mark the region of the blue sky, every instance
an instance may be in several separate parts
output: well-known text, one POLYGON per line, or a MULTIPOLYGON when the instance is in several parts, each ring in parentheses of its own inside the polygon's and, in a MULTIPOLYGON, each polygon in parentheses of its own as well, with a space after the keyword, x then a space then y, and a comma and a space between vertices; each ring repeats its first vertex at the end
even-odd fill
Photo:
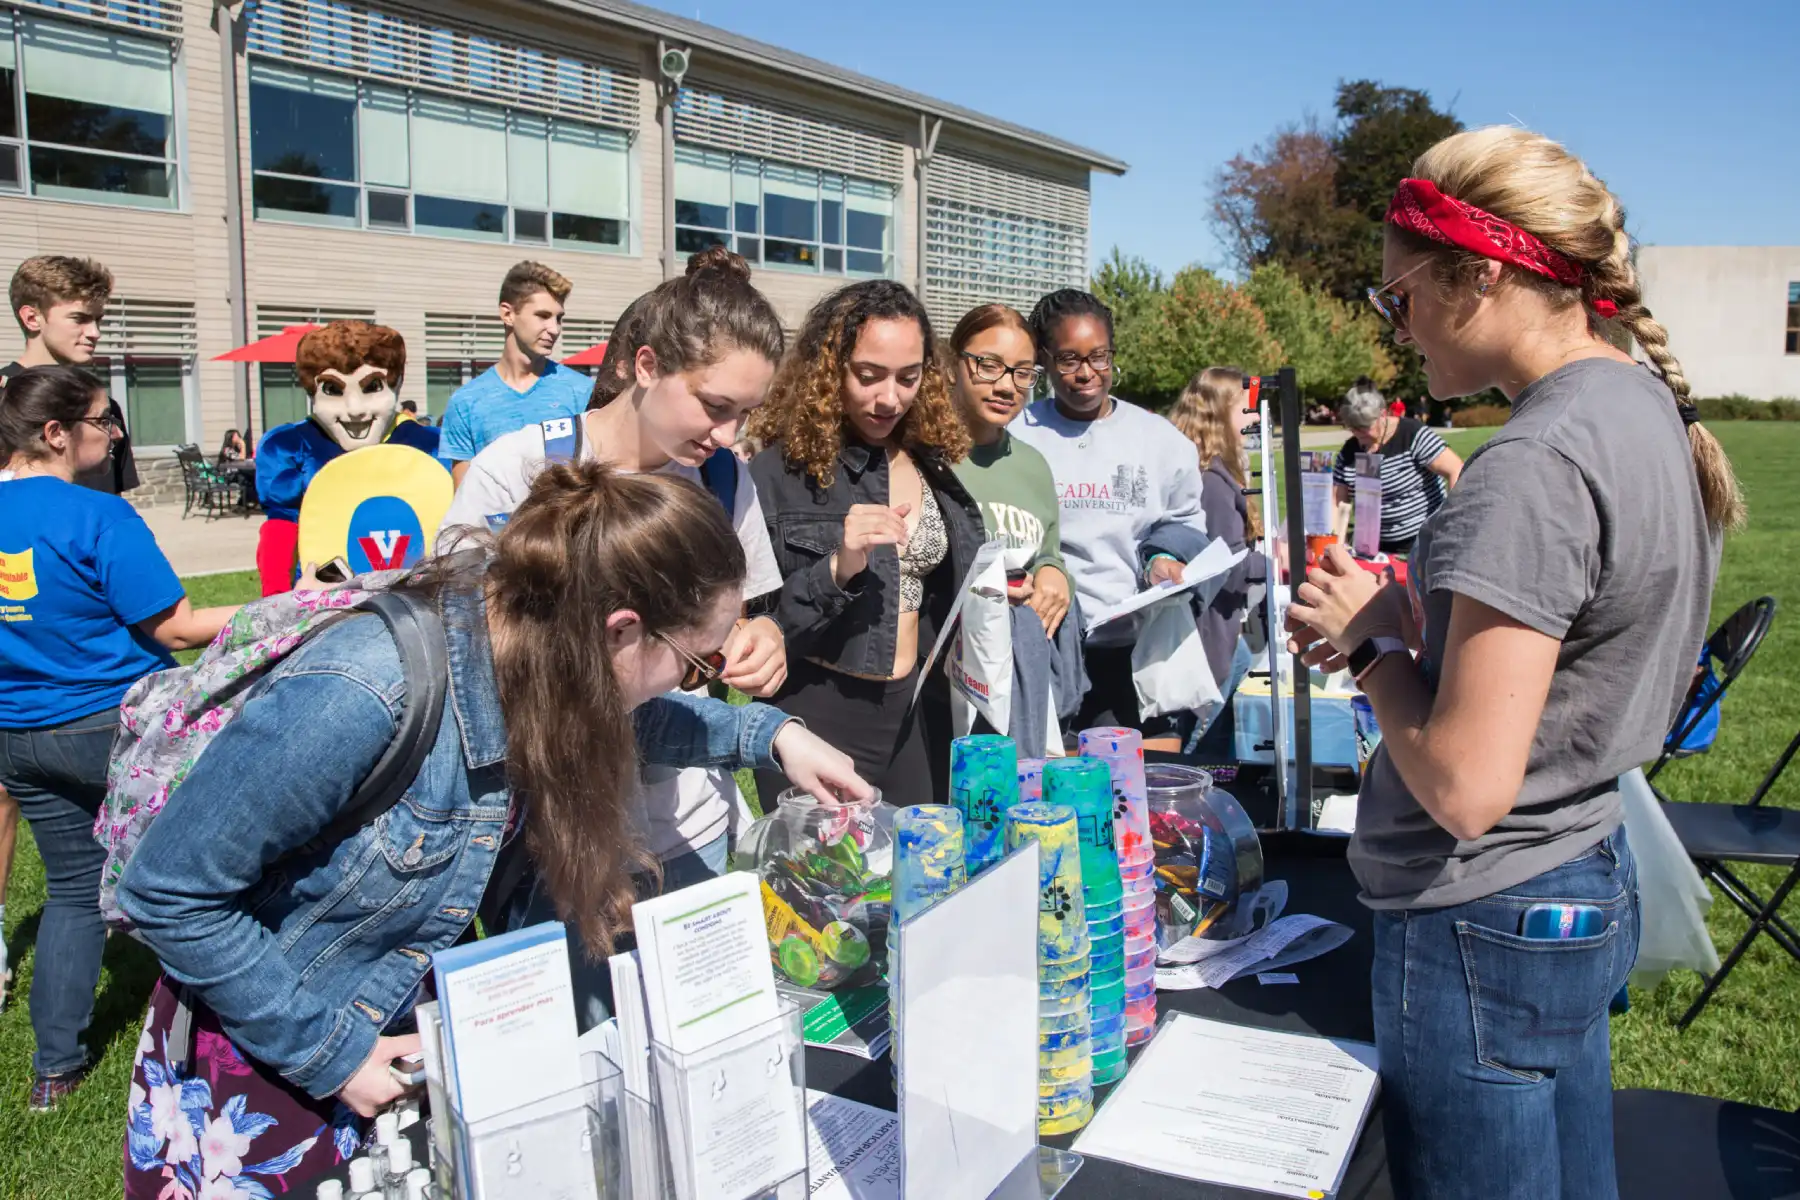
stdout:
POLYGON ((1518 122, 1557 138, 1581 154, 1624 200, 1635 237, 1661 244, 1800 244, 1800 2, 1640 0, 1616 6, 1507 2, 1447 13, 1454 5, 1130 0, 1087 5, 1066 0, 887 0, 703 0, 657 6, 1074 141, 1126 160, 1133 169, 1122 179, 1094 176, 1093 246, 1096 259, 1115 244, 1168 270, 1193 262, 1222 266, 1221 249, 1205 222, 1212 176, 1225 160, 1310 111, 1328 119, 1338 79, 1363 77, 1424 89, 1469 125, 1518 122))

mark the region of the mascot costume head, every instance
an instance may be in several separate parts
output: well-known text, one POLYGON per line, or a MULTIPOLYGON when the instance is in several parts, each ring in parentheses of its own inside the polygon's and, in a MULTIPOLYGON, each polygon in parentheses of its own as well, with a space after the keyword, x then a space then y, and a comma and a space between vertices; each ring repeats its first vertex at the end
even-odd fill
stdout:
POLYGON ((299 520, 302 501, 321 468, 348 453, 385 444, 406 446, 434 457, 440 431, 415 421, 394 422, 406 366, 406 343, 395 329, 362 321, 341 321, 310 331, 298 343, 294 368, 310 401, 308 418, 269 429, 259 443, 256 461, 257 495, 268 517, 260 533, 257 560, 264 596, 292 588, 298 571, 299 520))

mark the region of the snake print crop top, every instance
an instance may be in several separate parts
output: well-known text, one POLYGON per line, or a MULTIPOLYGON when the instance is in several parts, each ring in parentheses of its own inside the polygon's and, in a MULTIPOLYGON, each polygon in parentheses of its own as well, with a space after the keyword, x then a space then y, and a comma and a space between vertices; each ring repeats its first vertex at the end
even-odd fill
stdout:
POLYGON ((917 526, 899 556, 900 590, 900 612, 916 612, 923 606, 924 580, 945 560, 948 550, 948 535, 943 515, 933 490, 927 482, 922 488, 922 501, 917 526))

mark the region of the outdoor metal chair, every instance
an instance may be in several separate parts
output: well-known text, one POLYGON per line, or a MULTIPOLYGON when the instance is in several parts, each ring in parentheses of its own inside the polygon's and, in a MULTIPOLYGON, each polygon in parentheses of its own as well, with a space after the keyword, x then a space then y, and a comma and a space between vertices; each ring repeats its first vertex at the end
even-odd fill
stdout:
POLYGON ((1646 1089, 1623 1089, 1613 1093, 1613 1146, 1620 1200, 1697 1200, 1702 1197, 1728 1197, 1732 1200, 1797 1200, 1800 1196, 1800 1115, 1706 1096, 1646 1089))
POLYGON ((1710 720, 1716 735, 1717 718, 1724 693, 1750 662, 1770 628, 1777 610, 1777 601, 1771 596, 1763 596, 1741 607, 1718 627, 1704 644, 1700 665, 1704 670, 1697 675, 1665 741, 1661 755, 1645 774, 1651 782, 1670 760, 1699 753, 1710 747, 1710 737, 1700 747, 1690 748, 1688 742, 1710 720))
POLYGON ((1685 849, 1702 873, 1751 920, 1748 929, 1707 979, 1698 997, 1678 1021, 1678 1026, 1685 1029, 1697 1016, 1759 935, 1766 934, 1800 964, 1800 934, 1780 913, 1781 907, 1800 880, 1800 810, 1762 803, 1800 749, 1800 736, 1797 732, 1746 804, 1732 805, 1668 801, 1658 790, 1661 807, 1685 849), (1765 901, 1725 864, 1742 863, 1787 867, 1787 875, 1765 901))
POLYGON ((231 502, 231 484, 207 463, 203 454, 194 444, 177 447, 176 457, 182 476, 184 488, 184 519, 198 506, 209 518, 222 515, 231 502))

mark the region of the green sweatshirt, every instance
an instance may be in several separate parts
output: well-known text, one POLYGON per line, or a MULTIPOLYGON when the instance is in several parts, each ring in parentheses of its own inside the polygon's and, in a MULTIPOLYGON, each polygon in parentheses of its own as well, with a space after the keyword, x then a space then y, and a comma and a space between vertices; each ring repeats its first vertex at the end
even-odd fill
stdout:
POLYGON ((1068 575, 1062 559, 1059 532, 1059 503, 1053 475, 1043 455, 1003 430, 995 445, 973 447, 969 457, 957 464, 954 470, 980 507, 988 536, 1006 539, 1005 566, 1010 571, 1025 570, 1034 574, 1041 565, 1052 565, 1068 575))

